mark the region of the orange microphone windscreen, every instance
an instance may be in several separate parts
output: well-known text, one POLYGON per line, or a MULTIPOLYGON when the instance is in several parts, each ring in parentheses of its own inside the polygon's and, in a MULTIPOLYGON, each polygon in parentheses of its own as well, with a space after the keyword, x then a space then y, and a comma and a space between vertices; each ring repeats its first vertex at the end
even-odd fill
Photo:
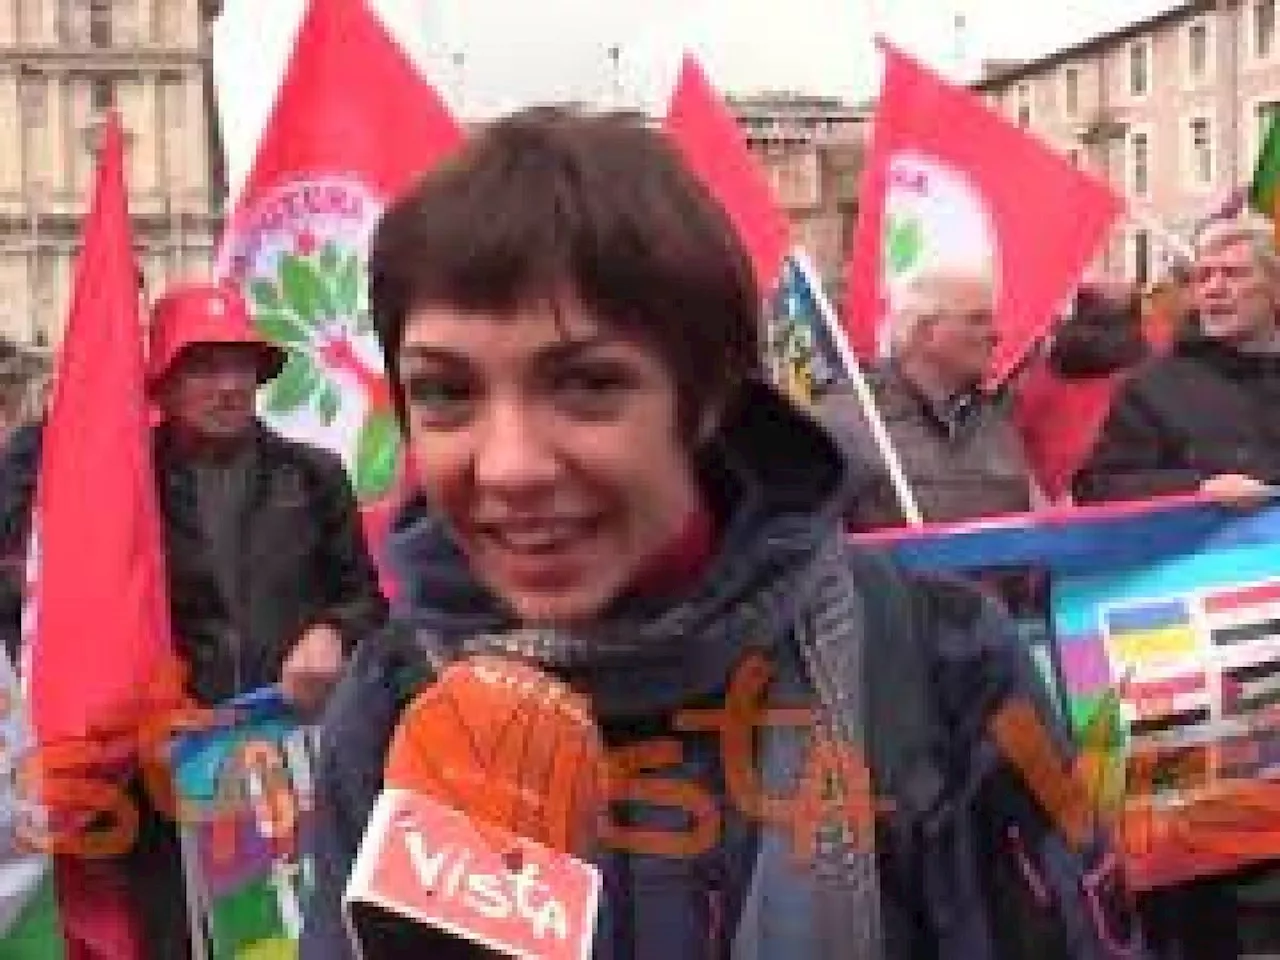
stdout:
POLYGON ((384 772, 384 786, 431 796, 482 824, 487 823, 578 857, 589 851, 597 838, 606 800, 604 744, 587 699, 553 677, 521 661, 493 656, 478 656, 453 663, 406 708, 392 740, 384 772))

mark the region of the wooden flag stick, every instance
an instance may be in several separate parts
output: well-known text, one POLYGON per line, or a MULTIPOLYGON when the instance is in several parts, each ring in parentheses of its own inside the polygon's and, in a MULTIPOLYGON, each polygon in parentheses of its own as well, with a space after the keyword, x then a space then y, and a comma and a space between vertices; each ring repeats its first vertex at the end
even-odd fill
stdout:
POLYGON ((790 255, 812 293, 827 331, 849 376, 863 414, 869 426, 873 440, 882 459, 903 514, 909 525, 918 527, 924 525, 924 519, 864 372, 845 334, 844 330, 806 253, 797 247, 790 255))

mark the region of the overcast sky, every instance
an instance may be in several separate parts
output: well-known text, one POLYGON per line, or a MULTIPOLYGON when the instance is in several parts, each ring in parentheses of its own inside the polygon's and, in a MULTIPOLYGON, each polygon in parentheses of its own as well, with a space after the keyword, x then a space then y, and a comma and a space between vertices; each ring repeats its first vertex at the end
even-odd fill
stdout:
POLYGON ((605 98, 613 95, 615 78, 606 52, 613 43, 621 47, 619 78, 625 98, 643 103, 664 98, 683 47, 699 53, 715 81, 722 89, 796 88, 857 98, 873 94, 878 70, 870 39, 877 31, 947 72, 971 70, 981 58, 1032 56, 1171 6, 1172 0, 852 0, 546 0, 380 0, 390 17, 417 35, 442 89, 469 114, 503 111, 530 99, 605 98), (966 28, 957 42, 956 15, 964 15, 966 28), (454 52, 464 56, 462 67, 455 66, 454 52))
MULTIPOLYGON (((539 101, 583 100, 662 110, 684 50, 698 54, 718 88, 728 92, 786 89, 864 99, 875 94, 880 66, 870 40, 878 32, 957 80, 972 76, 982 58, 1031 57, 1172 6, 1175 0, 853 0, 393 0, 370 0, 460 117, 480 118, 539 101), (616 72, 607 52, 616 45, 620 53, 616 72), (956 16, 963 15, 966 29, 957 37, 956 16)), ((304 0, 227 0, 221 22, 217 69, 224 99, 223 120, 233 192, 250 159, 290 48, 304 0)))

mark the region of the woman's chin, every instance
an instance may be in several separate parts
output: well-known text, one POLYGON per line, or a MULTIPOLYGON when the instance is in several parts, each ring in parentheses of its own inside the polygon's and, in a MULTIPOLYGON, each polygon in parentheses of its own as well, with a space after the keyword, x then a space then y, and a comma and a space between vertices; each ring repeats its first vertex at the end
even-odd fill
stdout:
POLYGON ((616 590, 602 583, 582 583, 551 590, 499 589, 498 593, 520 621, 525 624, 563 627, 580 626, 598 618, 616 595, 616 590))

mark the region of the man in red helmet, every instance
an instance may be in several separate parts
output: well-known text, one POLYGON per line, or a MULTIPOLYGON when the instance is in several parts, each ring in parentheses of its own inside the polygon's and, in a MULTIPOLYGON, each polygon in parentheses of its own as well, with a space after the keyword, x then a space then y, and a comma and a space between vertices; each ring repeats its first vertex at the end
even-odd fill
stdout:
MULTIPOLYGON (((305 712, 317 709, 341 670, 344 656, 363 634, 381 624, 387 609, 361 530, 356 504, 343 466, 332 453, 275 435, 255 418, 257 388, 280 372, 285 352, 258 335, 241 294, 232 287, 192 282, 171 289, 153 306, 148 375, 151 397, 161 416, 154 443, 159 497, 166 534, 166 560, 174 632, 188 670, 189 689, 200 703, 211 705, 243 692, 279 682, 286 696, 305 712)), ((14 494, 4 496, 0 529, 26 530, 33 485, 5 477, 14 494)), ((35 426, 21 468, 6 469, 6 474, 34 472, 39 464, 39 428, 35 426)))
MULTIPOLYGON (((153 307, 148 367, 149 390, 162 419, 155 433, 155 462, 165 537, 167 575, 175 641, 186 667, 188 688, 200 703, 215 704, 240 693, 279 682, 286 696, 304 712, 317 711, 342 671, 345 656, 364 634, 382 624, 387 608, 364 540, 354 497, 341 461, 327 451, 288 440, 268 430, 254 415, 257 389, 280 372, 285 352, 258 336, 241 295, 233 288, 193 283, 170 289, 153 307)), ((154 958, 188 956, 179 859, 173 829, 155 814, 146 817, 127 872, 147 909, 148 939, 154 958)))
MULTIPOLYGON (((317 711, 342 671, 345 656, 363 635, 383 623, 387 608, 364 540, 355 501, 342 463, 328 451, 287 440, 267 429, 255 416, 256 391, 280 371, 285 353, 257 335, 242 296, 233 288, 208 284, 187 284, 170 289, 153 307, 148 362, 149 393, 161 419, 154 433, 158 496, 164 527, 167 577, 175 643, 185 665, 188 690, 200 704, 214 705, 237 694, 277 683, 303 713, 317 711)), ((135 790, 141 816, 138 841, 120 866, 141 905, 149 957, 166 960, 190 955, 181 865, 175 828, 152 807, 152 799, 135 790)), ((15 550, 25 538, 42 432, 34 426, 19 465, 0 483, 0 532, 12 528, 15 550)))
POLYGON ((211 703, 279 681, 286 696, 305 711, 317 709, 341 671, 344 656, 363 634, 380 624, 387 610, 364 540, 355 501, 341 461, 327 451, 287 440, 267 430, 255 417, 257 388, 280 372, 285 352, 257 335, 242 297, 234 288, 195 284, 170 290, 153 308, 148 372, 152 397, 163 418, 157 431, 156 458, 174 631, 189 672, 189 687, 200 702, 211 703))

